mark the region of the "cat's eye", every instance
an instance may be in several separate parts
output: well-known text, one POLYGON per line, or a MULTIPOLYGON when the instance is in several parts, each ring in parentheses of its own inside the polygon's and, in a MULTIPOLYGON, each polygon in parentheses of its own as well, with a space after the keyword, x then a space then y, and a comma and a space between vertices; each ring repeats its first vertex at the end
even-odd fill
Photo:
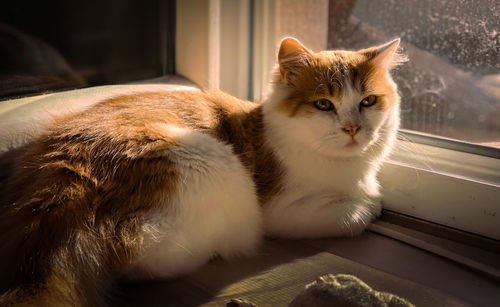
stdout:
POLYGON ((314 101, 314 106, 318 109, 322 111, 328 111, 333 109, 334 107, 333 103, 326 99, 322 99, 314 101))
POLYGON ((374 105, 377 101, 377 96, 373 95, 370 95, 366 97, 360 102, 360 106, 363 107, 370 107, 374 105))

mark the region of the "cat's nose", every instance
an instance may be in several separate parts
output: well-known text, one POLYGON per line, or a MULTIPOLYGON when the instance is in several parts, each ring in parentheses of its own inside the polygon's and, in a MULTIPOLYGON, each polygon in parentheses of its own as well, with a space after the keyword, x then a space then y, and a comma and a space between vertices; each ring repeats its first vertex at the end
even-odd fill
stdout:
POLYGON ((361 129, 360 125, 356 125, 354 124, 352 125, 347 125, 342 128, 343 131, 348 134, 352 137, 361 129))

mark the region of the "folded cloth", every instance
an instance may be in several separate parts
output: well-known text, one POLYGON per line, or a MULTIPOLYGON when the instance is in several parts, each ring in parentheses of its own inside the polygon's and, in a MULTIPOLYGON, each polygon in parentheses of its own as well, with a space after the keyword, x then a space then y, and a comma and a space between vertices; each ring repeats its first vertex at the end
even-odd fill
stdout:
MULTIPOLYGON (((315 281, 305 286, 305 288, 289 305, 289 307, 320 307, 327 306, 350 307, 413 307, 415 306, 407 300, 390 293, 376 291, 358 278, 352 275, 341 274, 335 275, 330 274, 318 277, 315 281)), ((239 299, 233 299, 225 306, 230 307, 257 307, 250 302, 239 299)))
POLYGON ((341 274, 335 275, 329 274, 317 278, 315 281, 307 285, 303 291, 290 303, 289 307, 341 306, 358 307, 378 306, 397 307, 414 307, 414 305, 405 299, 390 293, 376 291, 358 278, 352 275, 341 274))

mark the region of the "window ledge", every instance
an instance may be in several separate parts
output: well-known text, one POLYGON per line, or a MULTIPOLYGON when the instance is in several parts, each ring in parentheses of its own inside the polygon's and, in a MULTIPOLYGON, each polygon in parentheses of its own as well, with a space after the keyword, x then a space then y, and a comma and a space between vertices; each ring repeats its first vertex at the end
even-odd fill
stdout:
MULTIPOLYGON (((500 264, 498 261, 500 254, 494 252, 435 236, 412 229, 384 221, 378 221, 369 226, 370 231, 402 242, 434 254, 465 266, 500 282, 500 264)), ((500 242, 490 241, 491 249, 496 249, 500 246, 500 242)))

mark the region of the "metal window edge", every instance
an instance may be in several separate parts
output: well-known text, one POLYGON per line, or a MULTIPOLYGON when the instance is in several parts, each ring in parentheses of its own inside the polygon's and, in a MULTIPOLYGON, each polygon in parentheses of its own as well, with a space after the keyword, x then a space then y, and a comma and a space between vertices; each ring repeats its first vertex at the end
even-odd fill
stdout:
POLYGON ((410 141, 416 143, 438 147, 461 152, 475 154, 493 158, 500 159, 500 148, 490 147, 492 146, 486 146, 479 144, 471 143, 449 138, 433 135, 428 134, 416 131, 413 131, 404 129, 400 129, 399 134, 399 139, 404 140, 410 141))
MULTIPOLYGON (((472 181, 496 186, 500 185, 500 160, 492 155, 484 155, 469 151, 461 150, 447 146, 440 146, 444 144, 439 140, 433 143, 430 141, 432 137, 424 137, 429 141, 424 143, 415 141, 408 138, 401 138, 397 140, 395 148, 387 162, 405 165, 423 171, 427 171, 472 181)), ((456 141, 449 141, 455 143, 458 147, 460 142, 456 141)), ((498 149, 491 148, 491 153, 498 149)), ((464 143, 459 146, 466 145, 474 145, 470 144, 464 143)), ((405 131, 405 136, 409 133, 405 131)))

